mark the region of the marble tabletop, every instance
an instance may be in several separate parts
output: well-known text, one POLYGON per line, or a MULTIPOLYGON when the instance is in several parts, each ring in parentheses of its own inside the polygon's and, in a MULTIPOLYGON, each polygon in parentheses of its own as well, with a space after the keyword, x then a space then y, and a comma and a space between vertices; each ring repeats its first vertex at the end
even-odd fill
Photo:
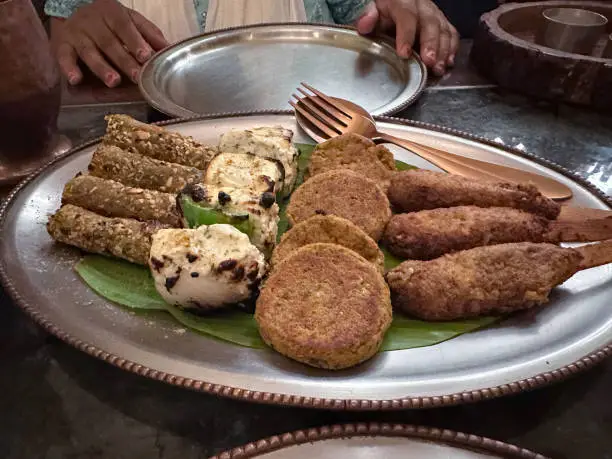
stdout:
MULTIPOLYGON (((0 290, 0 457, 8 459, 103 458, 124 459, 177 458, 186 459, 205 458, 214 453, 271 435, 297 429, 344 422, 374 421, 411 423, 463 431, 513 443, 555 458, 612 459, 612 359, 562 383, 531 392, 477 404, 422 411, 382 412, 336 412, 258 405, 219 398, 170 386, 122 371, 75 350, 39 329, 0 290)), ((449 76, 444 83, 431 86, 414 106, 399 116, 444 125, 473 133, 536 153, 576 172, 612 196, 612 118, 575 107, 554 106, 503 92, 489 86, 469 71, 461 79, 449 76)), ((120 97, 88 89, 90 94, 76 90, 66 96, 59 122, 60 130, 76 143, 100 134, 104 131, 103 115, 112 112, 127 113, 142 120, 151 119, 151 112, 138 97, 120 97)))

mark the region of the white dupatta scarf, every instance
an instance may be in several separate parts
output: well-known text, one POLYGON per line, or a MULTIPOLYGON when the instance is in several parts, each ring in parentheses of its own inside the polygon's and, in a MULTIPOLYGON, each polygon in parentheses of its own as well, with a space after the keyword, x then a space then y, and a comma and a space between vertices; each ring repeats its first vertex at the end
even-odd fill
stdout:
MULTIPOLYGON (((206 17, 205 31, 211 31, 229 27, 263 23, 270 23, 305 22, 307 18, 303 0, 210 0, 206 17)), ((136 10, 160 28, 167 40, 172 43, 191 37, 200 33, 201 31, 193 0, 120 0, 124 6, 136 10)))

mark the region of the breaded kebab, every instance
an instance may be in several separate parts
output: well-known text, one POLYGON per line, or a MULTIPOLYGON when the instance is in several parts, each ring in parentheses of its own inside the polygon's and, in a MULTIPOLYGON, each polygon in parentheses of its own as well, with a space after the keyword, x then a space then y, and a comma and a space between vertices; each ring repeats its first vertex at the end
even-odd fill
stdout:
POLYGON ((545 243, 512 243, 474 248, 427 261, 406 261, 388 273, 386 277, 392 292, 393 306, 423 320, 454 320, 494 313, 509 313, 547 303, 550 290, 568 279, 579 271, 612 262, 612 239, 604 242, 575 248, 565 248, 545 243))
POLYGON ((557 220, 551 220, 539 215, 508 207, 494 207, 459 206, 392 215, 384 232, 383 243, 394 255, 407 259, 429 260, 445 254, 481 246, 515 242, 589 242, 607 239, 612 239, 612 211, 606 217, 602 215, 594 219, 586 219, 581 221, 566 219, 562 213, 557 220))
POLYGON ((455 175, 424 170, 411 170, 394 173, 388 191, 388 197, 392 206, 399 212, 412 212, 429 209, 444 208, 470 205, 480 207, 508 207, 518 209, 537 214, 550 219, 554 219, 560 214, 560 205, 554 201, 544 196, 532 184, 520 184, 481 182, 455 175))

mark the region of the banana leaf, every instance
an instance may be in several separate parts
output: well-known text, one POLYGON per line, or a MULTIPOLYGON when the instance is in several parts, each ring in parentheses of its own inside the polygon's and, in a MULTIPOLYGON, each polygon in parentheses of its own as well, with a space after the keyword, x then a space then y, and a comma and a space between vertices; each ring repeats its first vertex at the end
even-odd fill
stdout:
MULTIPOLYGON (((87 255, 77 264, 75 269, 87 285, 104 298, 127 308, 142 310, 166 311, 185 327, 218 339, 246 347, 261 348, 265 346, 259 335, 256 323, 252 314, 236 309, 229 309, 204 316, 196 315, 166 304, 156 291, 151 274, 146 267, 135 265, 125 261, 96 255, 87 255)), ((407 349, 432 345, 491 324, 498 319, 493 317, 487 317, 464 321, 442 322, 429 322, 417 320, 396 313, 391 326, 386 336, 381 349, 385 351, 407 349)))

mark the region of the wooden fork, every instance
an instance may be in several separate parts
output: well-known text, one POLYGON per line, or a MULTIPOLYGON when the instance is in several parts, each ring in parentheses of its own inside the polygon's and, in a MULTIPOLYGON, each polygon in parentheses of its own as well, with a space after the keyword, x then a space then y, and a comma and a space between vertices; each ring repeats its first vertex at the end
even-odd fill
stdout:
POLYGON ((373 118, 362 114, 367 112, 362 108, 352 103, 328 96, 305 83, 301 83, 310 93, 301 88, 297 89, 303 96, 293 95, 296 101, 290 100, 291 106, 304 118, 296 117, 300 123, 306 120, 319 130, 327 139, 346 133, 355 133, 371 139, 385 141, 406 149, 416 154, 449 173, 460 175, 477 180, 481 180, 497 182, 532 183, 547 197, 558 200, 567 199, 572 196, 571 190, 563 184, 553 179, 537 174, 510 167, 490 163, 463 156, 453 154, 409 140, 396 137, 379 131, 373 118), (355 108, 359 109, 362 113, 358 112, 355 108))

